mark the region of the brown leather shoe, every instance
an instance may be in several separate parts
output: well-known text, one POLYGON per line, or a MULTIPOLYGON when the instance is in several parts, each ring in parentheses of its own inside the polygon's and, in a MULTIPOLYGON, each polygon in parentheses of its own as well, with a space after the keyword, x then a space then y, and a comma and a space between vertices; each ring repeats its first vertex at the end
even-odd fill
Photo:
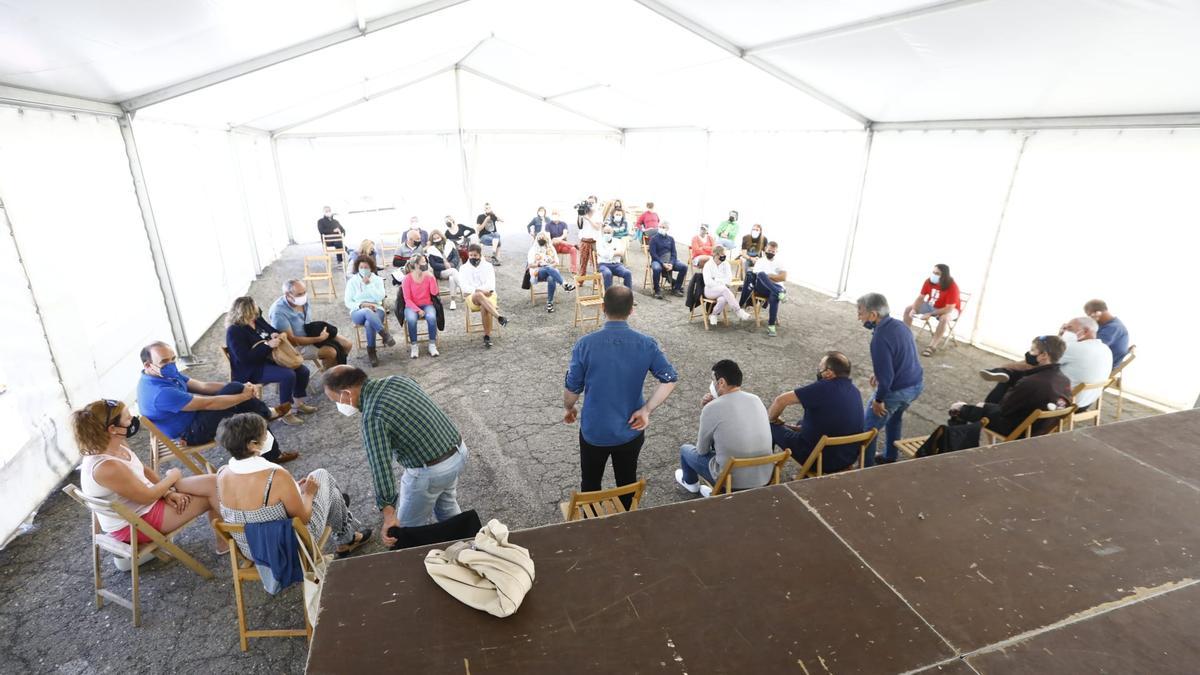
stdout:
POLYGON ((275 463, 280 464, 290 462, 296 459, 300 456, 298 452, 293 452, 283 451, 275 462, 275 463))
POLYGON ((284 403, 277 406, 272 409, 272 415, 270 419, 272 421, 276 420, 289 414, 292 407, 292 403, 284 403))

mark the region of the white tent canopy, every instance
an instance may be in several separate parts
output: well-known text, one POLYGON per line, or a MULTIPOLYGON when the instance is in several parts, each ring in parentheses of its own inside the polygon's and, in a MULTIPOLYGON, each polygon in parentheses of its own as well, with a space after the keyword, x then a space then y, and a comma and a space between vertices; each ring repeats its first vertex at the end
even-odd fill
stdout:
POLYGON ((1104 297, 1130 326, 1141 355, 1129 390, 1167 408, 1190 407, 1200 391, 1200 364, 1188 359, 1192 331, 1180 330, 1175 289, 1191 287, 1190 247, 1172 245, 1200 214, 1200 40, 1200 2, 1159 0, 805 0, 610 0, 211 0, 201 3, 59 0, 9 0, 0 8, 0 261, 0 292, 11 329, 32 337, 0 353, 0 418, 12 431, 0 453, 0 486, 17 506, 0 512, 0 537, 11 531, 75 460, 65 412, 101 395, 133 399, 139 348, 154 338, 172 340, 182 355, 288 242, 314 239, 313 221, 326 203, 343 212, 352 238, 398 230, 411 214, 432 222, 448 213, 463 219, 489 200, 516 226, 540 204, 563 210, 588 193, 648 201, 684 233, 734 207, 780 242, 793 281, 841 298, 878 289, 902 306, 933 262, 948 262, 973 299, 958 329, 963 339, 1008 355, 1023 350, 1028 336, 1054 329, 1092 297, 1104 297), (77 277, 57 271, 65 260, 87 268, 87 298, 77 277))

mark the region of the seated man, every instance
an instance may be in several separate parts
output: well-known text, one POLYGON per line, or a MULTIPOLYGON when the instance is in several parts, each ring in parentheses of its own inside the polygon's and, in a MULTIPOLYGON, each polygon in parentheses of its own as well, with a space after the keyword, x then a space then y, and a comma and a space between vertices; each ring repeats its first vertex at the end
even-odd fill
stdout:
MULTIPOLYGON (((768 412, 771 423, 771 434, 774 445, 791 450, 793 459, 803 466, 822 437, 847 436, 862 433, 864 429, 863 403, 861 394, 851 379, 851 362, 845 354, 837 351, 829 351, 819 361, 816 382, 779 395, 772 403, 768 412), (800 403, 804 408, 804 416, 798 425, 785 425, 780 416, 787 407, 800 403)), ((857 445, 826 447, 822 452, 822 469, 824 473, 836 472, 851 466, 858 460, 859 449, 857 445)))
POLYGON ((1130 339, 1128 331, 1122 321, 1110 313, 1107 305, 1103 300, 1093 299, 1084 305, 1085 315, 1098 322, 1097 338, 1111 349, 1113 360, 1113 367, 1116 367, 1129 351, 1130 339))
MULTIPOLYGON (((767 411, 760 398, 742 390, 743 374, 739 366, 732 360, 721 360, 712 366, 713 379, 709 393, 703 398, 697 445, 683 444, 680 450, 680 468, 675 471, 675 480, 685 489, 692 493, 700 492, 699 477, 704 477, 712 486, 731 459, 760 457, 772 454, 771 434, 767 411)), ((732 489, 739 490, 765 486, 771 479, 774 467, 768 464, 738 469, 731 474, 732 489)))
POLYGON ((393 258, 392 265, 396 268, 403 270, 411 258, 424 252, 424 245, 426 240, 422 238, 423 231, 415 231, 411 229, 405 232, 393 258))
MULTIPOLYGON (((188 445, 200 445, 213 441, 220 421, 239 413, 248 412, 257 414, 270 421, 287 413, 281 406, 273 411, 261 399, 262 386, 232 382, 226 384, 205 382, 189 378, 178 371, 175 351, 164 342, 154 342, 142 349, 140 354, 144 368, 138 386, 138 403, 141 415, 149 419, 168 437, 181 440, 188 445)), ((300 456, 295 452, 281 452, 277 442, 273 442, 270 451, 263 454, 264 459, 277 463, 289 462, 300 456)))
POLYGON ((501 326, 506 326, 508 321, 504 316, 499 314, 496 294, 495 271, 489 262, 482 260, 482 245, 473 242, 468 248, 468 265, 463 268, 459 276, 459 283, 465 297, 469 311, 481 311, 484 335, 483 340, 486 349, 492 346, 491 336, 492 320, 496 319, 501 326))
POLYGON ((670 223, 664 221, 659 225, 655 234, 651 237, 649 245, 649 255, 651 262, 654 296, 658 299, 663 299, 661 291, 661 278, 664 274, 671 285, 671 294, 680 297, 684 295, 682 288, 687 272, 687 266, 677 258, 677 251, 675 241, 670 234, 670 223))
POLYGON ((553 210, 550 219, 545 226, 545 232, 549 234, 553 247, 557 253, 565 253, 569 255, 570 265, 569 269, 572 274, 578 274, 579 256, 579 251, 577 246, 567 241, 568 227, 561 218, 558 210, 553 210))
MULTIPOLYGON (((1064 354, 1057 360, 1072 389, 1081 384, 1094 384, 1107 381, 1111 373, 1112 363, 1112 352, 1106 345, 1096 338, 1097 322, 1089 317, 1078 317, 1069 321, 1060 328, 1059 335, 1066 345, 1064 354)), ((989 403, 1000 403, 1007 391, 1035 366, 1032 356, 1027 352, 1024 362, 1014 362, 1006 364, 1000 368, 981 371, 982 378, 998 383, 985 400, 989 403)), ((1102 395, 1102 389, 1083 391, 1074 402, 1079 411, 1085 411, 1102 395)))
POLYGON ((268 321, 278 331, 284 334, 305 359, 318 359, 324 368, 346 363, 347 357, 352 347, 350 340, 337 334, 337 329, 326 322, 311 322, 306 285, 302 281, 291 279, 283 283, 283 295, 268 309, 268 321))
POLYGON ((740 305, 745 308, 750 301, 752 292, 767 298, 768 310, 768 319, 767 334, 772 337, 777 336, 777 319, 779 302, 786 300, 786 290, 782 284, 786 279, 787 273, 777 258, 778 242, 769 242, 766 246, 762 257, 756 261, 742 287, 740 305))
POLYGON ((325 206, 324 209, 323 217, 318 220, 318 230, 323 242, 325 237, 337 237, 336 245, 339 250, 336 254, 336 259, 339 264, 343 261, 343 255, 341 251, 344 247, 344 238, 346 234, 345 229, 335 217, 330 206, 325 206))
POLYGON ((479 244, 492 247, 491 264, 497 266, 501 265, 499 258, 501 239, 498 230, 498 223, 504 221, 494 213, 490 204, 484 203, 484 212, 478 215, 476 221, 479 232, 479 244))
MULTIPOLYGON (((1009 435, 1034 411, 1063 407, 1071 403, 1071 385, 1060 364, 1069 345, 1057 336, 1041 336, 1032 341, 1030 350, 1027 354, 1027 361, 1032 363, 1031 367, 1024 371, 1018 382, 1009 387, 999 402, 983 402, 973 406, 959 401, 951 406, 949 425, 976 424, 984 417, 988 418, 988 428, 1005 436, 1009 435)), ((1040 435, 1047 432, 1057 421, 1048 420, 1033 429, 1033 435, 1040 435)), ((944 447, 941 449, 958 449, 969 446, 961 443, 956 447, 944 447)), ((978 429, 972 429, 977 438, 978 429)))
POLYGON ((632 290, 632 273, 620 262, 621 248, 614 239, 613 228, 607 224, 602 230, 602 238, 597 244, 597 257, 598 265, 603 281, 605 290, 612 284, 613 276, 619 276, 624 279, 624 285, 632 290))

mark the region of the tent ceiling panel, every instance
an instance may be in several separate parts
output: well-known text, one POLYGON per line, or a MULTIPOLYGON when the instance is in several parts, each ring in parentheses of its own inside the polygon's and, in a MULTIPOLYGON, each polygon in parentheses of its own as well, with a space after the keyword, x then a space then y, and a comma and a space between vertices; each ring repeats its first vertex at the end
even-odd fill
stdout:
POLYGON ((465 60, 463 64, 524 89, 545 97, 586 87, 600 85, 596 79, 571 70, 562 59, 550 59, 538 55, 517 44, 498 37, 486 41, 465 60))
POLYGON ((1191 112, 1200 110, 1200 7, 1195 3, 1120 2, 1114 0, 991 0, 902 22, 766 51, 760 57, 790 72, 801 73, 808 83, 877 121, 1046 117, 1191 112))
POLYGON ((350 132, 363 133, 377 132, 382 133, 402 129, 408 131, 445 131, 455 128, 457 115, 453 72, 447 71, 408 87, 293 128, 287 133, 299 135, 318 135, 326 133, 350 132))
POLYGON ((599 123, 506 87, 464 71, 459 73, 463 115, 462 125, 464 129, 473 130, 500 129, 536 131, 540 130, 563 131, 616 131, 611 126, 599 123))
MULTIPOLYGON (((257 0, 251 3, 234 0, 208 0, 204 2, 155 2, 151 0, 108 0, 99 3, 88 0, 11 0, 0 4, 0 37, 6 48, 0 51, 0 81, 13 85, 115 102, 188 79, 357 24, 355 0, 257 0)), ((421 0, 374 0, 360 3, 366 19, 421 4, 421 0)))

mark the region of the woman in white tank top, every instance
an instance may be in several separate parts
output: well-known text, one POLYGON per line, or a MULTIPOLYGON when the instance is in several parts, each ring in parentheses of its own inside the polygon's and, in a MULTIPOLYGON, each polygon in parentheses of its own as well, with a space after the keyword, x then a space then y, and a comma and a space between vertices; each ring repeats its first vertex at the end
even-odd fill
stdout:
MULTIPOLYGON (((145 466, 125 442, 140 429, 140 420, 132 415, 123 402, 100 399, 73 413, 73 426, 79 448, 84 456, 81 465, 81 490, 89 497, 121 503, 161 532, 168 533, 201 514, 208 512, 210 524, 219 518, 215 475, 182 477, 180 469, 172 468, 162 478, 145 466)), ((129 542, 131 538, 130 525, 114 514, 96 512, 101 528, 119 541, 129 542)), ((228 548, 217 537, 217 553, 224 553, 228 548)), ((139 532, 139 542, 150 542, 149 538, 139 532)))

